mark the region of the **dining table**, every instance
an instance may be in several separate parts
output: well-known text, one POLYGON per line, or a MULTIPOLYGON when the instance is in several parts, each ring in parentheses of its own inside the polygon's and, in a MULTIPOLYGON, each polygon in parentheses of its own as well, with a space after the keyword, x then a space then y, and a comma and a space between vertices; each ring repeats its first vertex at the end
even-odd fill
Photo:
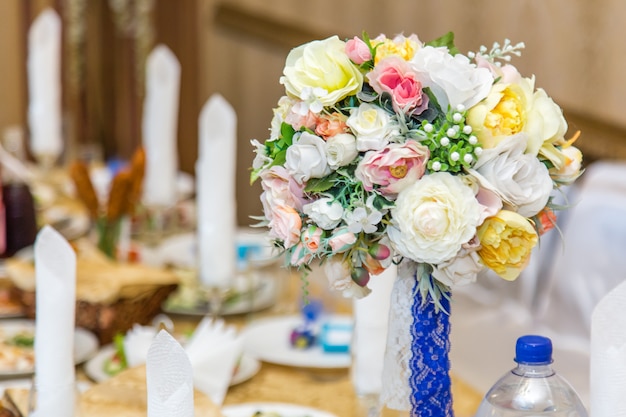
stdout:
MULTIPOLYGON (((369 417, 355 392, 349 365, 336 367, 296 366, 292 364, 265 361, 259 357, 260 367, 255 374, 242 382, 230 386, 224 399, 223 408, 249 403, 278 403, 295 405, 323 411, 337 417, 369 417)), ((322 271, 313 272, 305 281, 298 271, 285 268, 278 261, 254 267, 255 271, 272 280, 275 293, 273 302, 257 308, 234 314, 224 314, 219 317, 242 332, 251 325, 265 319, 286 317, 301 314, 301 307, 304 300, 321 300, 325 310, 333 314, 352 317, 352 299, 342 297, 341 293, 328 289, 327 282, 322 271)), ((480 392, 467 381, 454 374, 454 369, 451 374, 454 412, 456 417, 472 417, 478 407, 484 393, 480 392)), ((205 316, 201 314, 177 314, 165 309, 162 313, 172 320, 176 333, 190 334, 205 316)), ((86 370, 87 361, 76 366, 76 380, 91 384, 99 383, 86 370)), ((408 415, 403 412, 384 408, 380 417, 399 417, 408 415)), ((10 385, 10 381, 3 379, 3 386, 10 385)))

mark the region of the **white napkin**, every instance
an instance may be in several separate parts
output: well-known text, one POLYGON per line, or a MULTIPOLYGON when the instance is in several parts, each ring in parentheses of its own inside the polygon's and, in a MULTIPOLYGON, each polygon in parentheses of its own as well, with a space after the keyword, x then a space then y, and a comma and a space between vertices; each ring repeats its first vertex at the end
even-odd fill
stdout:
POLYGON ((605 417, 626 416, 626 317, 623 312, 626 305, 626 282, 618 285, 599 302, 592 313, 590 360, 590 415, 597 417, 605 417))
POLYGON ((147 206, 168 208, 176 204, 177 194, 176 184, 178 167, 177 134, 179 103, 180 77, 181 69, 180 64, 175 55, 165 45, 157 45, 148 57, 146 65, 146 92, 143 111, 142 132, 142 141, 146 155, 146 161, 144 182, 143 201, 147 206))
POLYGON ((382 389, 382 375, 385 349, 386 345, 391 292, 397 273, 397 267, 393 264, 381 274, 371 277, 368 286, 372 291, 367 297, 353 300, 354 324, 353 342, 351 347, 352 357, 351 379, 357 395, 378 394, 382 389))
POLYGON ((63 149, 61 118, 61 71, 60 67, 61 41, 61 20, 58 14, 51 8, 46 8, 34 21, 29 31, 28 38, 28 52, 27 65, 29 96, 28 119, 30 131, 30 150, 38 158, 44 156, 52 162, 56 161, 63 149))
POLYGON ((214 403, 218 405, 222 404, 237 364, 243 351, 243 340, 234 327, 225 325, 222 320, 214 321, 206 316, 199 324, 185 348, 187 354, 192 364, 194 376, 194 386, 199 390, 209 396, 214 403))
POLYGON ((125 334, 123 342, 126 361, 129 367, 133 367, 145 364, 149 349, 152 344, 157 333, 157 329, 153 326, 143 326, 135 323, 132 328, 125 334))
POLYGON ((155 338, 148 352, 146 365, 147 417, 194 417, 194 396, 191 364, 181 345, 165 330, 161 330, 155 338))
POLYGON ((220 287, 229 287, 236 271, 236 199, 235 195, 236 159, 236 114, 228 102, 220 95, 215 94, 209 99, 202 109, 199 120, 199 157, 196 163, 198 229, 199 271, 200 281, 207 286, 220 287))
POLYGON ((74 334, 75 318, 76 256, 71 246, 56 230, 49 226, 44 226, 37 236, 34 247, 36 286, 35 372, 37 392, 37 408, 34 415, 64 417, 74 416, 75 394, 74 334))

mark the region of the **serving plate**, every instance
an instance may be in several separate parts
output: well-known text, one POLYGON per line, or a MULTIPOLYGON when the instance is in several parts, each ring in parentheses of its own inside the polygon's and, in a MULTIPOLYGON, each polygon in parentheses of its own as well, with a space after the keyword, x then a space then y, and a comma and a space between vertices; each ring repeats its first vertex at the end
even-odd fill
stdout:
MULTIPOLYGON (((13 378, 32 375, 34 372, 34 361, 30 360, 34 356, 32 347, 16 347, 6 343, 17 334, 35 335, 35 321, 24 319, 5 319, 0 322, 0 378, 13 378)), ((82 328, 76 328, 74 335, 74 358, 75 364, 80 364, 86 361, 98 351, 98 340, 94 334, 82 328)))
MULTIPOLYGON (((86 375, 96 383, 103 382, 113 376, 104 371, 106 362, 114 356, 116 348, 112 345, 105 345, 90 359, 84 365, 84 370, 86 375)), ((248 380, 258 373, 260 366, 260 362, 256 359, 249 355, 243 355, 230 383, 230 387, 239 384, 248 380)))
POLYGON ((336 415, 322 410, 293 404, 281 403, 264 403, 248 403, 226 406, 222 408, 222 412, 225 417, 250 417, 255 415, 254 412, 273 412, 282 417, 337 417, 336 415))

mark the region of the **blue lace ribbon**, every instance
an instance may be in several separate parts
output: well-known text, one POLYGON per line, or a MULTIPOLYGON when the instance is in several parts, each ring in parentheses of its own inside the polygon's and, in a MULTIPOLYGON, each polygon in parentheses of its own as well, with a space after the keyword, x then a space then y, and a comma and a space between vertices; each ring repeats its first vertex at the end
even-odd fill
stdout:
POLYGON ((446 311, 436 310, 435 305, 428 294, 425 302, 417 288, 418 284, 416 280, 412 310, 413 322, 411 330, 412 342, 412 356, 409 362, 410 374, 409 384, 412 393, 411 402, 411 417, 453 417, 452 402, 449 353, 450 349, 450 301, 445 297, 441 298, 440 303, 446 311))

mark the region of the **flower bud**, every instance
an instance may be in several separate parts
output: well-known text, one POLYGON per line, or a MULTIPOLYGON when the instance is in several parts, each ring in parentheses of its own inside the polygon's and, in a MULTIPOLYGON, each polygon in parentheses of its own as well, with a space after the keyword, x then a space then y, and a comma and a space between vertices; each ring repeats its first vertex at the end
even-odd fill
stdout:
POLYGON ((390 256, 391 252, 388 246, 382 244, 376 243, 369 247, 368 252, 373 258, 380 261, 380 260, 384 260, 388 258, 390 256))
POLYGON ((369 273, 368 272, 365 268, 359 267, 355 267, 351 272, 351 277, 354 282, 358 285, 362 287, 365 287, 369 281, 370 277, 369 273))

